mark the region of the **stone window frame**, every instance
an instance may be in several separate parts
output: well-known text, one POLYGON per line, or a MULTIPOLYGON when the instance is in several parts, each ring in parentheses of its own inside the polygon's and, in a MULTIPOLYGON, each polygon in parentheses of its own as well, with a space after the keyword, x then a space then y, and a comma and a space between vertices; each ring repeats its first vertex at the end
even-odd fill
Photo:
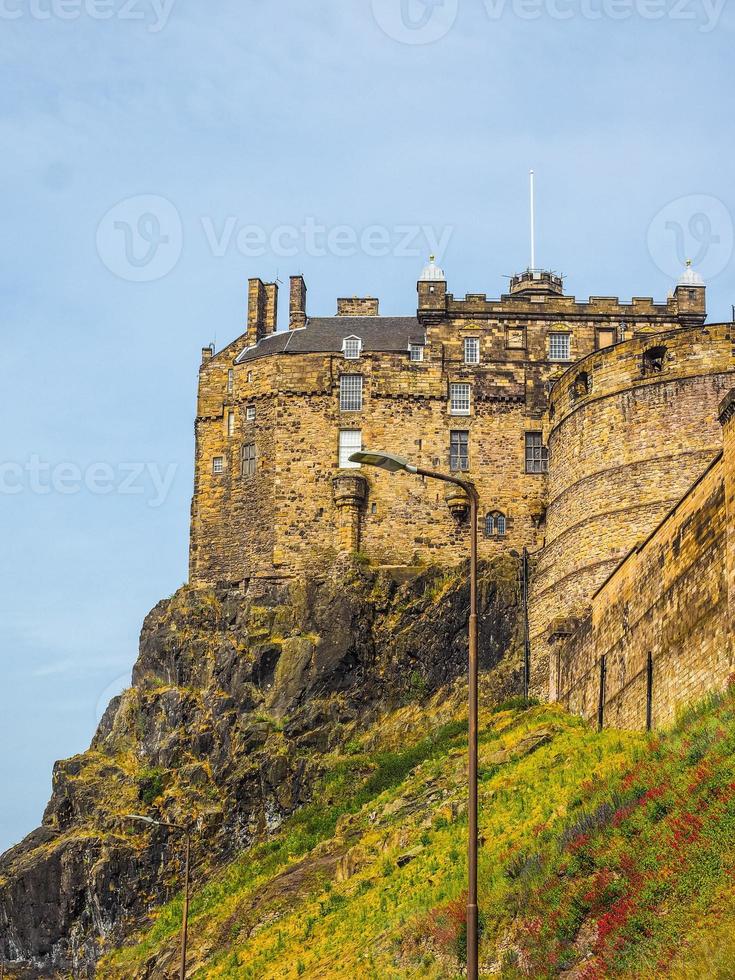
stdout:
POLYGON ((641 364, 641 374, 645 377, 653 376, 663 373, 669 355, 667 347, 663 345, 656 345, 644 351, 641 364))
POLYGON ((227 421, 226 425, 227 431, 227 435, 230 439, 235 435, 236 425, 236 420, 235 411, 231 409, 227 413, 227 421))
POLYGON ((469 447, 469 430, 459 429, 451 429, 450 434, 449 461, 449 467, 451 472, 465 472, 469 471, 470 464, 469 447))
POLYGON ((254 378, 254 372, 251 370, 247 372, 247 383, 249 384, 253 382, 254 378))
POLYGON ((477 365, 481 363, 481 345, 479 336, 472 335, 463 338, 463 359, 465 364, 472 365, 477 365))
POLYGON ((497 538, 506 537, 508 530, 508 519, 504 512, 496 510, 487 513, 484 520, 484 536, 487 538, 497 538))
POLYGON ((409 343, 409 358, 410 362, 415 363, 423 362, 424 358, 424 345, 416 343, 409 343))
POLYGON ((223 475, 225 471, 225 457, 221 455, 212 457, 212 475, 217 476, 223 475))
POLYGON ((246 408, 246 421, 251 422, 256 420, 257 414, 257 410, 255 405, 247 405, 246 408))
POLYGON ((349 461, 348 456, 355 452, 362 451, 363 446, 362 437, 362 429, 356 428, 343 428, 339 430, 338 443, 338 468, 342 469, 351 468, 360 468, 362 464, 349 461), (350 442, 347 437, 356 435, 360 437, 350 442))
POLYGON ((535 475, 541 475, 548 472, 549 457, 548 453, 548 449, 543 443, 543 433, 537 430, 525 431, 524 437, 525 447, 525 470, 526 474, 535 475))
POLYGON ((362 411, 364 400, 364 379, 362 374, 342 374, 339 380, 340 387, 339 396, 340 412, 355 412, 362 411))
POLYGON ((572 402, 578 401, 591 393, 593 385, 592 375, 585 371, 581 371, 575 378, 570 388, 570 393, 572 402))
POLYGON ((612 346, 615 346, 618 342, 618 329, 614 326, 598 326, 595 330, 595 350, 605 350, 612 346), (600 336, 607 333, 612 334, 612 343, 607 345, 602 346, 600 343, 600 336))
POLYGON ((472 385, 466 382, 452 382, 449 386, 449 414, 453 416, 470 416, 472 407, 472 385))
POLYGON ((343 339, 342 348, 343 357, 347 360, 359 360, 362 354, 363 343, 361 338, 356 335, 351 335, 343 339))
POLYGON ((257 470, 257 450, 256 443, 252 442, 243 444, 240 455, 240 465, 241 477, 246 477, 253 476, 257 470))
POLYGON ((232 394, 234 390, 234 369, 230 368, 227 375, 227 393, 232 394))
POLYGON ((572 360, 571 349, 571 345, 572 335, 571 331, 553 330, 548 333, 548 360, 555 362, 565 363, 572 360), (561 348, 556 348, 561 342, 564 346, 561 348))
POLYGON ((508 350, 527 350, 527 330, 525 326, 507 326, 505 332, 505 348, 508 350), (519 345, 510 343, 510 338, 511 334, 518 334, 518 333, 522 335, 522 343, 519 345))

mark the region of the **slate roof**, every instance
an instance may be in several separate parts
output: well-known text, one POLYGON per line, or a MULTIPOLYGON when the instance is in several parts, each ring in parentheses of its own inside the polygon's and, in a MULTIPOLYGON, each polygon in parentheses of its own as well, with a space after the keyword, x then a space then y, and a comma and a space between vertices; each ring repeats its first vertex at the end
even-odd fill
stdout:
POLYGON ((236 359, 236 364, 251 361, 271 354, 326 353, 341 353, 344 338, 354 336, 361 338, 364 352, 407 352, 410 343, 425 343, 425 333, 415 317, 356 316, 310 317, 305 328, 296 330, 282 331, 264 337, 253 347, 245 349, 236 359))

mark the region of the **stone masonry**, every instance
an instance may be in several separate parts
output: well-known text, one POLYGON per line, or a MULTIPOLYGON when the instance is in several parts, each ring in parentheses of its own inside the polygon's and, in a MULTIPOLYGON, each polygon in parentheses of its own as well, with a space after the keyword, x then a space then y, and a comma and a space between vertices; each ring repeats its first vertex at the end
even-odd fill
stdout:
MULTIPOLYGON (((291 277, 288 330, 277 330, 278 285, 249 281, 247 331, 219 353, 204 349, 199 383, 190 572, 192 584, 241 583, 263 578, 288 579, 352 553, 378 565, 453 564, 467 557, 466 508, 448 506, 440 483, 351 465, 347 457, 359 447, 390 451, 423 466, 465 473, 477 486, 481 499, 480 556, 527 548, 536 558, 530 606, 534 690, 560 697, 587 715, 598 708, 577 671, 593 675, 601 655, 586 617, 618 588, 609 578, 628 554, 653 532, 706 470, 723 448, 717 407, 735 382, 731 325, 706 325, 705 286, 690 268, 665 304, 646 298, 593 297, 584 303, 564 294, 562 279, 552 273, 529 271, 512 278, 509 293, 494 301, 479 293, 455 299, 433 259, 420 276, 416 316, 382 317, 377 298, 339 298, 336 317, 313 317, 307 311, 307 290, 302 276, 291 277)), ((619 708, 618 722, 641 720, 619 708)), ((610 661, 609 691, 619 684, 610 661)))

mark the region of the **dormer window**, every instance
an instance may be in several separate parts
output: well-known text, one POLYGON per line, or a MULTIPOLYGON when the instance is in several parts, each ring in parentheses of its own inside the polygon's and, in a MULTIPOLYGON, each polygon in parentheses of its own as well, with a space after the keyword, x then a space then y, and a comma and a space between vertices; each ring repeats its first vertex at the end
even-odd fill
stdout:
POLYGON ((362 342, 361 338, 354 336, 344 338, 343 345, 343 352, 345 359, 360 359, 362 348, 362 342))
POLYGON ((409 346, 410 361, 415 362, 422 362, 424 358, 424 346, 421 344, 411 343, 409 346))

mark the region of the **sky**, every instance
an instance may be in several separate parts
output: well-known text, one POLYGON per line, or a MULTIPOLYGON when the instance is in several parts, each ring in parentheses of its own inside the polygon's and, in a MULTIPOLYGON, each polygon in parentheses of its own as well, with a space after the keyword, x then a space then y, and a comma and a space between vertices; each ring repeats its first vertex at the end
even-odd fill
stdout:
MULTIPOLYGON (((106 701, 128 684, 143 617, 186 580, 197 372, 203 345, 224 346, 243 331, 247 277, 306 276, 309 313, 331 315, 338 295, 378 295, 385 314, 411 314, 416 308, 415 283, 429 252, 436 252, 455 296, 476 291, 499 297, 511 275, 529 265, 528 170, 537 171, 538 265, 563 273, 570 294, 667 297, 688 257, 705 278, 711 320, 729 319, 735 298, 733 243, 735 132, 732 125, 734 9, 722 0, 310 0, 0 0, 0 171, 2 178, 0 412, 0 852, 39 825, 49 795, 53 762, 86 750, 106 701)), ((283 288, 280 319, 285 328, 288 289, 283 288)))

